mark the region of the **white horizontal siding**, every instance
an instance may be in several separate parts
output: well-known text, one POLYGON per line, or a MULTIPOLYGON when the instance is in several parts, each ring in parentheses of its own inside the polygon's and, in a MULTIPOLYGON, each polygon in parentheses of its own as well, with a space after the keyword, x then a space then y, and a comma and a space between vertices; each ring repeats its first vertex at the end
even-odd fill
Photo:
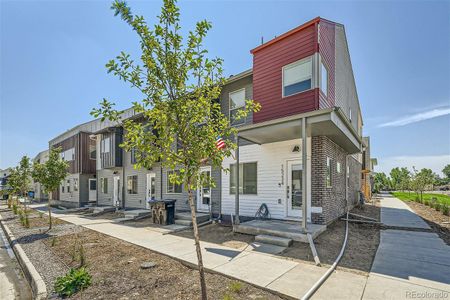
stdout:
MULTIPOLYGON (((286 190, 286 165, 288 160, 301 160, 301 152, 292 153, 292 150, 295 145, 301 145, 301 139, 258 145, 249 145, 240 147, 240 163, 257 162, 257 195, 240 195, 240 215, 245 216, 254 217, 257 210, 263 202, 267 204, 272 218, 282 219, 287 217, 286 190)), ((230 193, 230 174, 222 171, 222 214, 235 214, 235 195, 230 193)), ((224 168, 229 168, 231 163, 235 163, 235 159, 231 157, 224 160, 223 164, 224 168)))

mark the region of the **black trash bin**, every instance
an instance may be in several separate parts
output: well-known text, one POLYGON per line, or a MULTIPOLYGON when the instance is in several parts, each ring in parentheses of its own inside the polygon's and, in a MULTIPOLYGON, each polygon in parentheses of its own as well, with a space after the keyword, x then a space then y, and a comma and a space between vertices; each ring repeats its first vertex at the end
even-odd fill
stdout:
POLYGON ((166 217, 167 223, 167 225, 174 224, 175 220, 175 204, 176 200, 170 199, 172 200, 167 199, 169 200, 163 200, 165 203, 165 208, 167 215, 167 219, 166 217))

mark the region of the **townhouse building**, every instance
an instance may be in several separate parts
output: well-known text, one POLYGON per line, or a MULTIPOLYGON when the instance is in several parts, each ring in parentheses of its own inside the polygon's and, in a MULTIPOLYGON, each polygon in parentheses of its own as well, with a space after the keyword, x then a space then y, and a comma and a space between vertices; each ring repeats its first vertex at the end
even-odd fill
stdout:
MULTIPOLYGON (((40 183, 33 180, 32 181, 32 188, 34 192, 34 199, 40 201, 44 201, 48 200, 48 193, 45 192, 42 187, 40 183)), ((47 149, 38 153, 32 160, 33 163, 39 163, 44 164, 47 160, 48 162, 49 154, 49 150, 47 149)))
MULTIPOLYGON (((344 25, 318 17, 271 40, 251 50, 253 68, 228 78, 221 92, 220 100, 222 111, 238 130, 237 142, 239 146, 234 156, 224 160, 222 168, 231 169, 228 173, 205 165, 201 170, 216 181, 216 187, 200 187, 196 193, 196 206, 198 211, 208 213, 213 217, 228 219, 233 216, 236 222, 254 218, 257 211, 264 204, 272 219, 300 221, 305 229, 307 223, 326 225, 338 218, 357 203, 360 191, 367 193, 367 181, 363 171, 370 160, 370 140, 362 137, 363 120, 351 63, 344 25), (244 107, 246 99, 253 99, 261 104, 261 110, 240 120, 235 119, 236 112, 244 107)), ((78 126, 50 141, 50 147, 61 146, 63 150, 62 156, 70 162, 70 174, 56 196, 60 204, 81 205, 91 202, 101 206, 114 206, 125 209, 147 209, 149 199, 176 199, 176 211, 188 211, 187 193, 182 185, 169 183, 169 174, 178 170, 167 170, 156 164, 149 169, 135 168, 136 158, 133 151, 127 152, 120 147, 124 137, 124 129, 118 124, 95 120, 78 126)), ((130 109, 123 113, 123 118, 139 118, 130 109)))

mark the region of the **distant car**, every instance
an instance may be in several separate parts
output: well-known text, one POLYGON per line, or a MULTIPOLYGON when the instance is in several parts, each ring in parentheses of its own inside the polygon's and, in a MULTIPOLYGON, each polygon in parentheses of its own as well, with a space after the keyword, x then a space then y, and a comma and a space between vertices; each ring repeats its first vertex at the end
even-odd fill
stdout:
POLYGON ((450 189, 450 187, 448 186, 443 186, 445 187, 441 187, 440 190, 443 191, 449 191, 450 189))

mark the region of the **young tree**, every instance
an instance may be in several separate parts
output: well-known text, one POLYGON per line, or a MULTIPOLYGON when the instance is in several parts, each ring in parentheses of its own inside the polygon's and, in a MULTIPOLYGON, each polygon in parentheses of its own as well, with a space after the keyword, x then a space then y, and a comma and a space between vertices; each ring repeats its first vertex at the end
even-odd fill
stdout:
POLYGON ((42 187, 43 191, 49 194, 48 206, 49 226, 49 230, 52 229, 52 221, 50 201, 52 192, 57 189, 58 189, 61 182, 67 176, 68 172, 68 163, 61 159, 60 155, 61 148, 51 148, 48 161, 42 164, 37 162, 34 163, 33 168, 32 176, 35 181, 40 183, 42 187))
POLYGON ((30 160, 27 156, 23 156, 18 165, 12 170, 8 179, 8 183, 10 186, 13 193, 20 197, 25 197, 23 205, 24 205, 25 214, 27 211, 27 207, 26 202, 28 198, 28 194, 27 194, 31 184, 31 175, 32 169, 31 165, 30 160))
POLYGON ((403 167, 404 168, 400 168, 399 179, 399 186, 402 191, 409 190, 410 188, 411 174, 409 170, 407 168, 403 167))
POLYGON ((434 176, 432 171, 433 170, 424 168, 419 171, 413 167, 414 173, 413 182, 413 186, 417 193, 420 193, 421 200, 423 200, 423 192, 426 188, 429 185, 433 184, 434 178, 434 176))
POLYGON ((442 171, 444 175, 444 180, 447 182, 445 183, 450 183, 450 164, 447 164, 443 169, 442 171))
POLYGON ((376 173, 374 177, 374 192, 378 193, 379 192, 382 190, 386 190, 390 189, 390 183, 389 179, 386 175, 385 173, 381 172, 377 173, 376 173))
MULTIPOLYGON (((133 103, 133 109, 142 116, 141 121, 134 119, 121 120, 119 111, 114 109, 114 104, 104 99, 99 108, 93 110, 92 115, 119 122, 123 121, 125 132, 124 141, 122 147, 127 151, 135 150, 137 162, 136 167, 150 167, 157 163, 166 168, 176 170, 168 177, 172 183, 183 184, 188 193, 188 199, 191 211, 200 280, 202 299, 207 299, 206 286, 193 193, 198 187, 206 184, 215 185, 212 179, 204 177, 200 172, 200 166, 207 164, 222 170, 222 162, 224 158, 232 155, 232 151, 236 148, 235 139, 236 130, 231 126, 228 118, 222 114, 219 99, 222 86, 225 81, 222 75, 222 60, 218 58, 211 59, 207 57, 208 52, 202 44, 212 24, 204 20, 197 23, 195 29, 189 33, 186 39, 180 34, 180 12, 175 0, 164 0, 158 22, 153 28, 149 27, 142 16, 133 15, 124 1, 115 1, 111 7, 138 35, 142 52, 139 63, 131 59, 129 55, 123 52, 114 60, 108 61, 107 70, 143 93, 142 101, 133 103), (217 137, 223 137, 226 147, 220 150, 216 146, 217 137)), ((250 110, 256 111, 260 106, 251 100, 246 100, 246 107, 237 114, 236 119, 245 117, 250 110)))

